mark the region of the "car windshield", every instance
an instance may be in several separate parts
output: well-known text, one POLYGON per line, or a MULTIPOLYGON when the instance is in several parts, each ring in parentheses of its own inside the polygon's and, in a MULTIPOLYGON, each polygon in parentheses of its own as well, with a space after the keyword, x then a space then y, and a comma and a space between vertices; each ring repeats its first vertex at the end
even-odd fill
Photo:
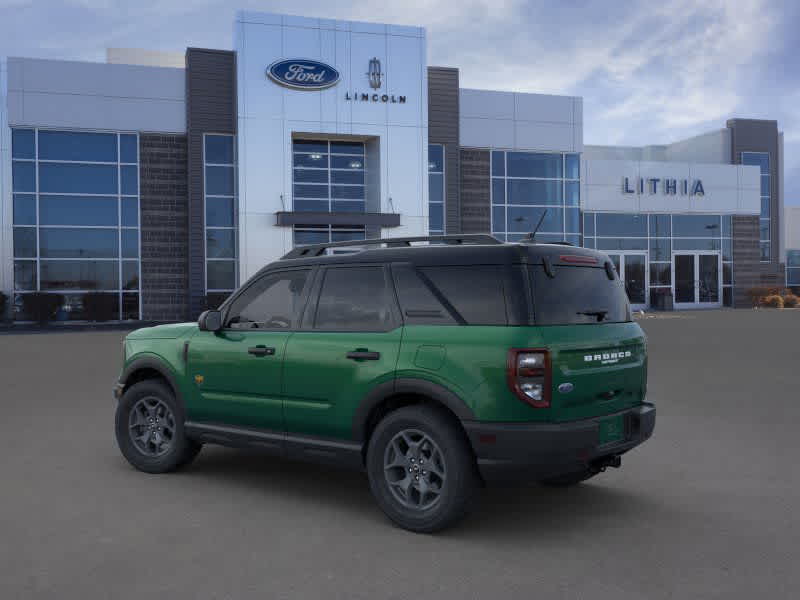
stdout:
POLYGON ((558 325, 615 323, 631 321, 630 307, 623 283, 615 276, 612 281, 604 268, 581 266, 554 266, 551 270, 552 277, 546 273, 542 265, 530 267, 533 290, 533 298, 535 321, 537 325, 558 325))

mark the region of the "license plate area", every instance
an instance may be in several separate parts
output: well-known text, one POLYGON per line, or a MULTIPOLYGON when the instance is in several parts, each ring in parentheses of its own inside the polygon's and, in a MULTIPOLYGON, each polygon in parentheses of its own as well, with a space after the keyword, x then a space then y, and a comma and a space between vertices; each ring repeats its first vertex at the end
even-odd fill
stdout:
POLYGON ((626 429, 624 415, 616 415, 608 418, 601 419, 598 424, 598 436, 599 434, 598 445, 604 445, 619 442, 625 440, 626 429))

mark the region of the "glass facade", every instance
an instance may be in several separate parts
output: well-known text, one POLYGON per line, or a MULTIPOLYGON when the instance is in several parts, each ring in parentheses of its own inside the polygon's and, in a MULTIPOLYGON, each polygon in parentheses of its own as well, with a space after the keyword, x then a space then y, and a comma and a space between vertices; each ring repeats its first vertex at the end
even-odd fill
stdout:
POLYGON ((24 129, 13 129, 12 135, 13 245, 14 264, 15 318, 24 319, 24 294, 40 291, 59 293, 64 300, 56 315, 56 320, 82 320, 88 318, 85 308, 86 294, 105 293, 109 302, 116 305, 113 319, 140 319, 140 259, 138 134, 24 129))
POLYGON ((673 252, 709 251, 720 255, 722 274, 723 305, 732 306, 733 263, 732 248, 732 216, 726 215, 606 213, 585 212, 583 216, 584 246, 597 249, 612 254, 639 250, 648 255, 650 304, 656 304, 653 300, 655 295, 672 289, 673 275, 673 252))
POLYGON ((224 134, 204 134, 205 237, 206 243, 206 293, 230 293, 237 287, 237 212, 236 151, 235 136, 224 134))
POLYGON ((770 166, 770 154, 765 152, 741 152, 741 164, 746 165, 759 166, 761 174, 761 199, 760 228, 760 258, 762 262, 769 262, 771 259, 771 244, 770 227, 771 209, 770 205, 771 195, 770 166))
POLYGON ((445 232, 445 214, 444 210, 445 200, 444 151, 444 146, 440 144, 431 144, 428 146, 429 196, 429 234, 434 235, 443 235, 445 232))
POLYGON ((792 287, 800 287, 800 250, 787 250, 786 275, 787 286, 792 287))
POLYGON ((517 241, 529 234, 541 222, 536 237, 540 242, 567 241, 576 245, 580 245, 580 159, 578 154, 521 152, 494 150, 491 154, 491 174, 492 234, 499 239, 506 241, 517 241))
MULTIPOLYGON (((293 143, 293 210, 299 212, 347 212, 362 213, 366 211, 365 179, 365 146, 363 142, 295 139, 293 143)), ((295 225, 293 237, 294 245, 365 239, 365 230, 364 226, 295 225)))

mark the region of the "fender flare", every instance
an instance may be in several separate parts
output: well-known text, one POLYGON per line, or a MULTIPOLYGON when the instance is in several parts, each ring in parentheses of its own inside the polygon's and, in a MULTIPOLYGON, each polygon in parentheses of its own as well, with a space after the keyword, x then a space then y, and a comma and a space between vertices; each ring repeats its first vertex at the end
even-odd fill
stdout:
POLYGON ((461 421, 468 421, 475 420, 474 412, 463 400, 446 387, 428 380, 412 378, 400 378, 384 382, 376 386, 366 395, 357 408, 353 417, 353 437, 356 441, 365 442, 369 416, 376 407, 389 397, 402 394, 412 394, 426 396, 448 408, 461 421))
POLYGON ((134 373, 143 369, 151 369, 159 373, 168 383, 174 392, 177 400, 181 407, 185 410, 185 405, 182 391, 178 384, 175 374, 165 361, 153 356, 145 356, 135 359, 124 368, 119 378, 119 383, 125 387, 128 380, 134 373))

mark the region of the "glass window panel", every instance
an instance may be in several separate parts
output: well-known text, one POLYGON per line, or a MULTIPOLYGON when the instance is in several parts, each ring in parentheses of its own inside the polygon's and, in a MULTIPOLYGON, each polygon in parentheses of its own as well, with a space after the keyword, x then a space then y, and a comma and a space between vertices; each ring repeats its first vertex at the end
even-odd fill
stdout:
POLYGON ((505 179, 493 178, 492 181, 492 203, 496 205, 505 203, 505 179))
POLYGON ((565 238, 567 242, 568 242, 575 246, 582 246, 582 240, 581 235, 577 234, 566 234, 565 238))
POLYGON ((650 285, 671 285, 671 263, 656 263, 654 264, 650 264, 650 285))
POLYGON ((14 291, 34 291, 37 289, 36 272, 37 265, 36 261, 30 260, 20 261, 14 261, 14 291))
POLYGON ((211 227, 215 226, 222 227, 234 227, 234 202, 233 198, 206 197, 206 226, 211 227))
POLYGON ((584 237, 583 240, 583 246, 587 248, 592 248, 592 249, 596 248, 596 243, 595 238, 591 237, 584 237))
POLYGON ((12 158, 27 159, 35 159, 35 132, 31 129, 12 129, 12 158))
POLYGON ((224 135, 205 135, 205 163, 216 164, 234 164, 234 140, 233 136, 224 135))
POLYGON ((305 245, 323 243, 327 243, 329 240, 329 236, 328 229, 326 228, 321 230, 299 230, 295 229, 294 234, 294 245, 305 245))
POLYGON ((760 216, 763 218, 769 218, 770 214, 770 198, 761 197, 761 209, 760 216))
POLYGON ((138 163, 138 143, 137 136, 133 134, 122 134, 120 137, 120 162, 125 163, 138 163))
POLYGON ((48 195, 42 194, 40 198, 40 225, 54 225, 117 226, 118 198, 109 196, 76 196, 48 195))
POLYGON ((96 165, 49 163, 39 163, 39 186, 40 192, 69 193, 117 194, 117 165, 96 165))
POLYGON ((673 250, 720 250, 721 244, 719 239, 713 238, 673 238, 673 250))
POLYGON ((122 226, 137 227, 139 223, 138 199, 134 198, 125 197, 121 199, 122 211, 122 217, 121 224, 122 226))
POLYGON ((565 231, 569 233, 580 233, 580 212, 578 208, 567 208, 564 210, 565 218, 565 231))
POLYGON ((764 262, 770 261, 771 253, 771 247, 769 242, 760 242, 760 260, 764 262))
POLYGON ((139 290, 139 261, 122 261, 122 289, 127 290, 139 290))
POLYGON ((207 289, 212 290, 231 290, 235 288, 235 262, 231 260, 227 261, 220 260, 218 261, 207 261, 207 289))
POLYGON ((501 206, 493 206, 492 209, 492 232, 501 232, 505 231, 505 225, 506 221, 505 214, 505 207, 501 206))
POLYGON ((124 320, 139 320, 140 316, 139 305, 139 299, 140 297, 138 293, 122 293, 122 314, 121 318, 124 320))
POLYGON ((355 199, 364 200, 364 186, 353 186, 331 185, 331 197, 337 199, 355 199))
POLYGON ((206 175, 206 188, 205 193, 209 195, 234 195, 234 167, 212 166, 205 167, 206 175))
POLYGON ((501 151, 493 151, 491 154, 491 176, 505 176, 505 152, 501 151))
POLYGON ((444 199, 443 195, 444 191, 444 183, 443 174, 429 174, 429 201, 432 203, 443 203, 444 199))
POLYGON ((596 236, 647 237, 647 215, 629 214, 596 213, 596 236))
POLYGON ((360 331, 381 330, 387 327, 391 321, 391 312, 388 308, 392 300, 386 282, 383 268, 378 267, 332 268, 325 272, 314 321, 314 328, 325 330, 356 330, 360 331))
POLYGON ((329 201, 327 200, 294 200, 293 206, 295 211, 308 211, 312 212, 319 211, 327 212, 329 209, 329 201))
POLYGON ((136 229, 123 229, 121 232, 122 258, 139 258, 139 231, 136 229))
POLYGON ((787 267, 800 267, 800 250, 787 250, 787 267))
POLYGON ((761 196, 765 197, 769 197, 771 195, 770 190, 770 175, 761 175, 761 196))
POLYGON ((443 231, 443 204, 431 204, 429 208, 429 230, 443 231))
POLYGON ((119 257, 118 246, 118 234, 117 229, 86 229, 64 228, 40 228, 39 235, 40 256, 51 258, 115 258, 119 257))
POLYGON ((650 261, 671 261, 671 243, 670 239, 664 239, 650 238, 650 261))
POLYGON ((583 232, 585 236, 595 236, 594 217, 594 213, 584 213, 583 220, 583 232))
POLYGON ((796 286, 800 286, 800 268, 792 268, 787 270, 787 285, 796 286))
POLYGON ((312 153, 319 153, 326 154, 328 151, 328 143, 323 141, 303 140, 293 140, 293 151, 297 152, 312 153))
POLYGON ((132 166, 120 166, 121 176, 121 194, 126 195, 138 195, 138 167, 130 165, 132 166))
POLYGON ((442 145, 438 144, 432 144, 428 146, 429 152, 429 172, 443 172, 444 168, 444 150, 442 145))
POLYGON ((93 261, 89 260, 55 261, 41 260, 41 290, 115 290, 119 288, 119 276, 118 269, 120 264, 116 261, 93 261))
POLYGON ((27 162, 13 161, 12 166, 12 186, 13 192, 36 192, 35 162, 27 162))
POLYGON ((723 263, 723 284, 732 284, 732 263, 723 263))
POLYGON ((650 226, 650 237, 671 237, 671 226, 670 215, 666 214, 653 214, 649 216, 650 226))
POLYGON ((732 219, 731 215, 724 215, 721 217, 722 227, 722 237, 732 237, 732 219))
POLYGON ((365 240, 365 232, 363 228, 357 231, 349 230, 344 230, 333 227, 331 233, 331 241, 335 242, 339 241, 360 240, 365 240))
POLYGON ((28 227, 15 227, 13 233, 13 253, 14 257, 25 258, 36 258, 36 228, 28 227))
POLYGON ((646 238, 641 239, 633 238, 622 239, 606 238, 597 238, 597 249, 604 250, 646 250, 648 242, 646 238))
POLYGON ((562 178, 562 154, 556 154, 533 153, 515 152, 508 152, 507 157, 508 177, 515 177, 562 178))
POLYGON ((36 196, 32 194, 13 194, 13 224, 18 225, 36 225, 36 205, 35 200, 36 196))
POLYGON ((508 204, 529 205, 556 205, 560 206, 562 203, 562 183, 557 181, 518 180, 508 179, 508 204))
MULTIPOLYGON (((364 170, 357 170, 337 171, 331 171, 331 183, 354 184, 364 184, 364 170)), ((433 174, 428 176, 432 178, 436 177, 440 178, 444 176, 433 174)))
POLYGON ((235 258, 235 231, 232 229, 206 229, 206 253, 208 258, 235 258))
POLYGON ((295 168, 293 172, 294 180, 295 182, 304 183, 321 183, 328 184, 328 175, 329 171, 326 169, 311 169, 295 168))
POLYGON ((716 215, 673 215, 673 235, 676 237, 719 237, 721 234, 720 216, 716 215))
POLYGON ((576 207, 580 205, 580 183, 567 181, 565 184, 565 204, 568 206, 576 206, 576 207))
POLYGON ((332 201, 332 210, 335 212, 365 212, 365 201, 343 200, 332 201))
POLYGON ((728 307, 733 307, 733 296, 731 287, 723 287, 723 306, 728 307))
POLYGON ((333 141, 330 145, 330 150, 331 154, 347 154, 364 156, 364 146, 363 142, 355 142, 333 141))
POLYGON ((576 154, 565 154, 565 178, 570 179, 574 179, 576 180, 580 178, 580 155, 576 154))
POLYGON ((39 160, 52 160, 102 162, 118 162, 117 145, 117 135, 109 133, 99 133, 64 131, 48 131, 40 130, 38 140, 38 154, 39 160))
POLYGON ((530 232, 535 228, 542 216, 546 210, 546 214, 538 230, 540 233, 559 233, 563 232, 563 211, 536 207, 525 207, 509 206, 507 213, 507 232, 530 232))
POLYGON ((294 186, 294 198, 323 198, 327 199, 329 196, 329 187, 326 185, 296 184, 294 186))
POLYGON ((769 153, 757 152, 743 152, 741 157, 742 159, 742 164, 760 166, 762 174, 769 174, 769 153))
POLYGON ((759 223, 760 240, 770 240, 770 220, 761 219, 759 223))
MULTIPOLYGON (((293 154, 293 165, 296 167, 323 168, 328 168, 328 154, 311 153, 313 154, 293 154)), ((353 159, 346 157, 339 157, 344 164, 349 164, 353 159)), ((342 166, 338 168, 347 168, 342 166)))
MULTIPOLYGON (((364 170, 364 161, 362 158, 351 156, 331 156, 331 168, 337 169, 364 170)), ((327 162, 325 161, 323 165, 319 165, 319 160, 323 160, 327 157, 322 157, 312 166, 323 166, 327 167, 327 162)))

